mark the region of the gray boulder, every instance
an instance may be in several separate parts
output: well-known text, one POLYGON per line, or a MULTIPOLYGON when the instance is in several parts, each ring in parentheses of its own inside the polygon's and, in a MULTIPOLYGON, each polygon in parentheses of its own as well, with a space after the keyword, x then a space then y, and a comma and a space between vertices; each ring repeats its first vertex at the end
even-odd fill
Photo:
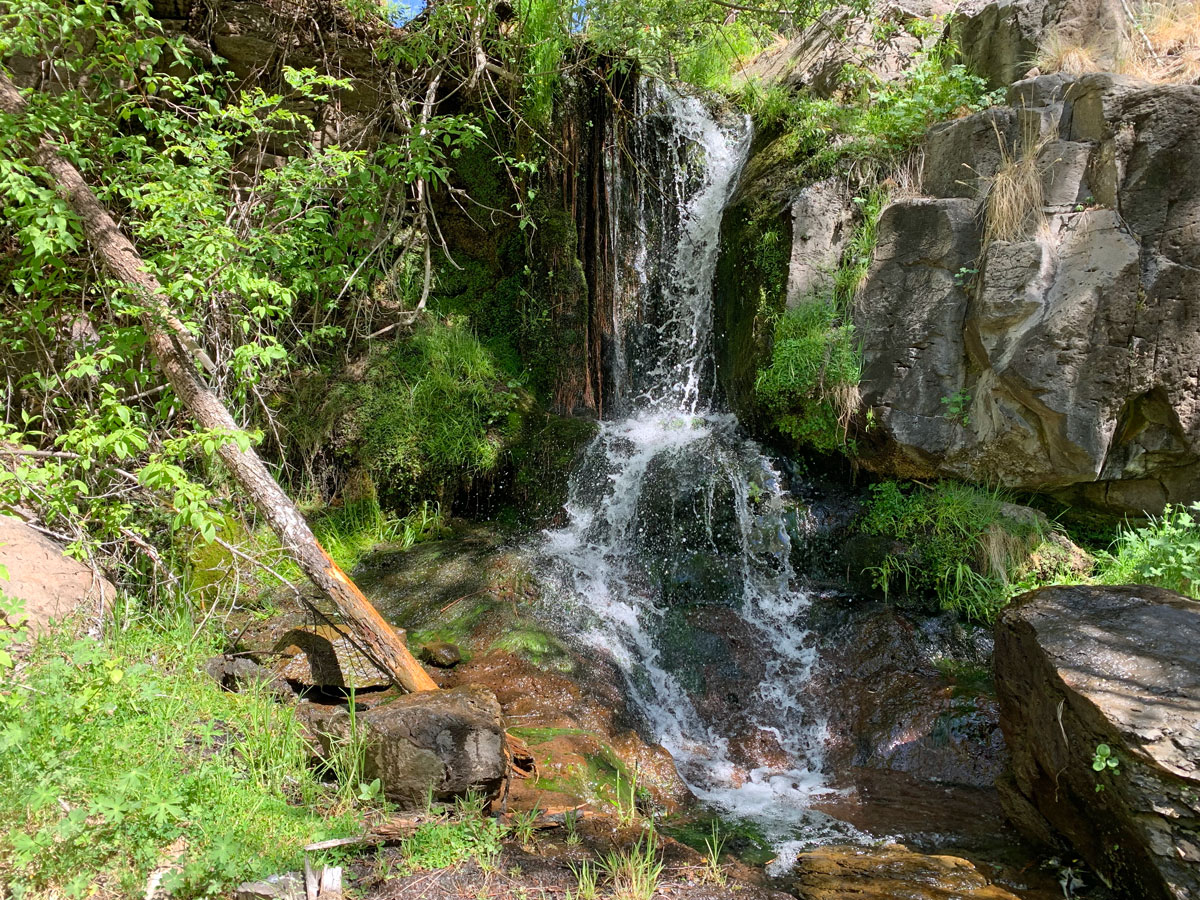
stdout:
POLYGON ((327 759, 350 739, 352 727, 365 735, 365 780, 381 779, 384 796, 408 809, 422 805, 432 791, 434 799, 449 799, 473 791, 490 798, 499 792, 507 771, 506 741, 499 703, 491 691, 476 684, 453 689, 412 693, 356 710, 353 722, 347 708, 301 701, 297 713, 312 738, 321 757, 327 759))
POLYGON ((905 199, 887 207, 880 221, 878 249, 854 315, 864 354, 863 399, 878 427, 863 441, 863 464, 876 472, 913 477, 954 477, 1058 494, 1067 501, 1134 515, 1200 496, 1200 160, 1200 86, 1148 86, 1105 75, 1071 80, 1046 75, 1015 85, 1010 93, 1022 109, 977 114, 930 131, 924 186, 936 199, 905 199), (987 185, 1005 155, 1020 155, 1036 139, 1043 201, 1041 224, 1021 239, 980 244, 987 185))
POLYGON ((1050 587, 1027 593, 1003 613, 997 627, 994 663, 1002 729, 1011 755, 1012 775, 1000 786, 1012 819, 1034 837, 1046 838, 1052 829, 1064 836, 1091 867, 1126 896, 1159 900, 1183 900, 1200 896, 1200 605, 1170 591, 1143 587, 1050 587), (1106 745, 1117 765, 1096 771, 1092 764, 1100 745, 1106 745))
POLYGON ((949 28, 964 62, 994 88, 1005 87, 1019 79, 1033 67, 1039 48, 1052 33, 1065 43, 1089 47, 1100 65, 1112 66, 1119 46, 1117 36, 1125 25, 1119 0, 992 0, 992 2, 969 2, 958 9, 949 28))

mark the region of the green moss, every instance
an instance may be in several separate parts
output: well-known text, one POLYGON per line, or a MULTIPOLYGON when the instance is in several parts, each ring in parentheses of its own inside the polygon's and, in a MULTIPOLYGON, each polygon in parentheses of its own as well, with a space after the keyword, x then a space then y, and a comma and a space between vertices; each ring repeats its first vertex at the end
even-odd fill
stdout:
POLYGON ((550 633, 535 626, 518 622, 504 635, 493 642, 491 649, 508 651, 527 660, 539 668, 569 673, 574 672, 575 664, 569 651, 559 639, 550 633))

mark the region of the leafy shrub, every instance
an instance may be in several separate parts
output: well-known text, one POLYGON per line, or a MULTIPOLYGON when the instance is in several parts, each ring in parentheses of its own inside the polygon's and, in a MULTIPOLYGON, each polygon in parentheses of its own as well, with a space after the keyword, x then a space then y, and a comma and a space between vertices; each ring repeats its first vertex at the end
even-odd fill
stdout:
POLYGON ((903 78, 887 81, 866 70, 848 65, 844 72, 842 101, 799 94, 779 84, 766 89, 754 82, 747 83, 740 98, 761 128, 777 131, 782 145, 776 152, 805 158, 804 171, 813 177, 829 174, 851 162, 862 161, 886 165, 894 163, 915 147, 933 123, 990 106, 999 100, 1001 94, 987 91, 985 81, 954 60, 956 49, 948 42, 918 53, 903 78))
POLYGON ((1200 600, 1200 522, 1196 515, 1200 510, 1200 502, 1189 506, 1167 505, 1161 517, 1151 517, 1148 524, 1138 527, 1126 526, 1122 528, 1111 550, 1100 557, 1099 581, 1108 584, 1146 583, 1174 590, 1200 600))

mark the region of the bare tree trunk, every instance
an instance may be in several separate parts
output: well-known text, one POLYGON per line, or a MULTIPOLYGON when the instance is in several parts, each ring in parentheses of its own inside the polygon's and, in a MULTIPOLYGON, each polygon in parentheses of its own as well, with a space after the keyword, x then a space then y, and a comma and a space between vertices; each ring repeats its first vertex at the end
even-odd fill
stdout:
MULTIPOLYGON (((228 411, 197 375, 194 358, 187 345, 193 343, 184 326, 171 314, 161 286, 74 166, 43 137, 34 152, 34 161, 49 174, 53 186, 61 193, 81 220, 94 252, 114 278, 134 288, 145 301, 146 309, 141 318, 152 351, 185 408, 202 428, 240 430, 228 411)), ((436 690, 436 684, 407 649, 401 635, 388 624, 357 587, 322 548, 297 507, 284 492, 253 450, 242 451, 234 441, 225 441, 217 452, 241 488, 245 491, 308 578, 331 601, 351 625, 354 640, 397 684, 409 691, 436 690)), ((23 115, 26 103, 10 80, 0 72, 0 111, 15 115, 23 115)))

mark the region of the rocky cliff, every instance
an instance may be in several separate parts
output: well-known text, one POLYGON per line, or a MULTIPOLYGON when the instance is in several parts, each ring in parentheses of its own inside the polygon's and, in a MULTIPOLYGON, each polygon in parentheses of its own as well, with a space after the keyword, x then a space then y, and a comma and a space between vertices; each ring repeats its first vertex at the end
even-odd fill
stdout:
MULTIPOLYGON (((1160 511, 1166 502, 1191 501, 1200 490, 1200 85, 1149 83, 1111 74, 1035 75, 1010 84, 1002 104, 931 127, 919 151, 919 177, 896 184, 880 218, 873 260, 851 311, 862 356, 860 417, 852 452, 863 467, 884 475, 913 478, 948 477, 1058 495, 1064 500, 1119 514, 1160 511)), ((813 183, 788 181, 788 165, 760 159, 749 164, 740 202, 728 214, 725 271, 756 271, 752 251, 738 246, 753 209, 766 212, 789 242, 786 302, 815 291, 845 254, 855 213, 844 179, 813 183)), ((755 401, 753 375, 769 357, 770 342, 751 279, 729 280, 718 307, 723 383, 744 420, 760 426, 765 417, 755 401)), ((991 80, 1013 78, 1020 67, 993 65, 980 42, 988 17, 1032 15, 1025 6, 994 4, 954 25, 967 39, 965 57, 980 63, 991 80)), ((1052 22, 1100 21, 1102 11, 1075 7, 1039 12, 1025 39, 1033 40, 1052 22)), ((1005 54, 1027 60, 1010 42, 1005 54)))

